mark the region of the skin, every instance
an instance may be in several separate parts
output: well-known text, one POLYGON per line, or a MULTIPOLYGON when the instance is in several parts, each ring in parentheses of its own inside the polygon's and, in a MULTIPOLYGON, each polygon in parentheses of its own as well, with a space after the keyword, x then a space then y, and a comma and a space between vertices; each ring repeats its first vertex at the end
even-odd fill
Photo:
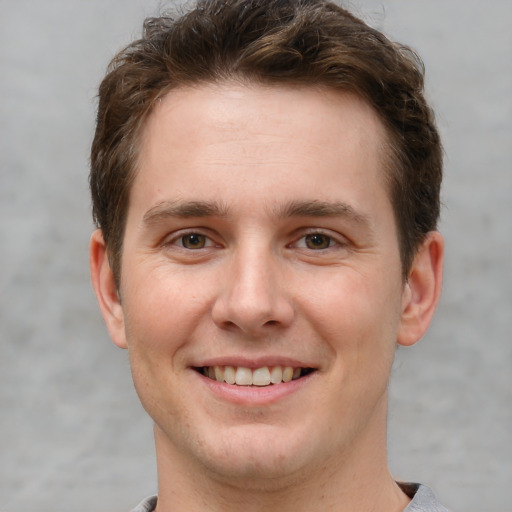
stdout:
POLYGON ((101 232, 96 230, 91 239, 91 273, 99 303, 114 343, 129 350, 133 379, 142 403, 154 421, 159 480, 158 511, 228 511, 232 510, 401 511, 409 502, 390 476, 386 459, 387 388, 396 344, 412 345, 425 333, 437 303, 441 286, 443 243, 439 233, 430 233, 418 251, 406 283, 402 277, 396 225, 382 173, 382 147, 386 141, 385 129, 371 107, 351 94, 309 87, 245 85, 225 83, 173 90, 156 107, 145 126, 138 174, 132 187, 123 248, 120 290, 116 290, 101 232), (216 365, 259 367, 285 364, 315 369, 308 377, 266 388, 220 385, 196 371, 196 367, 216 365))

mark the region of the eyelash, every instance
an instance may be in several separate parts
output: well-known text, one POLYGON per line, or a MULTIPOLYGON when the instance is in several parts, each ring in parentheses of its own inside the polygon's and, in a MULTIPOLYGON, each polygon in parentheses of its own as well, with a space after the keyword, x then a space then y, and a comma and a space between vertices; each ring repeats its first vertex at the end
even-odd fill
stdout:
MULTIPOLYGON (((338 246, 342 247, 347 245, 347 243, 340 240, 341 236, 337 237, 318 229, 303 234, 291 243, 287 245, 287 248, 297 248, 317 252, 325 251, 338 246), (313 237, 318 237, 329 244, 325 247, 314 247, 308 246, 308 240, 309 236, 314 245, 313 237), (300 241, 304 241, 302 245, 298 245, 300 241)), ((216 246, 215 242, 207 235, 197 230, 191 230, 186 232, 182 232, 164 244, 168 246, 177 246, 181 249, 189 251, 196 251, 216 246), (187 237, 189 238, 194 236, 199 237, 204 242, 202 246, 193 248, 185 245, 187 237)), ((320 242, 318 246, 322 245, 320 242)))
POLYGON ((303 234, 294 242, 289 246, 291 247, 295 246, 301 249, 309 250, 314 252, 318 252, 325 251, 334 247, 338 246, 343 245, 336 237, 328 233, 326 233, 321 230, 313 230, 309 232, 304 234, 303 234), (326 247, 322 247, 322 241, 327 243, 326 247), (308 245, 308 239, 312 243, 314 247, 308 245), (314 242, 315 236, 316 238, 318 243, 314 242), (300 241, 302 243, 299 245, 300 241))
POLYGON ((165 243, 165 245, 172 246, 177 246, 184 250, 188 250, 192 251, 197 250, 208 248, 216 245, 213 241, 208 235, 204 234, 199 231, 192 230, 187 232, 182 232, 172 238, 172 239, 165 243), (199 237, 204 241, 204 245, 200 247, 196 248, 190 248, 185 246, 185 241, 188 237, 189 239, 194 236, 199 237))

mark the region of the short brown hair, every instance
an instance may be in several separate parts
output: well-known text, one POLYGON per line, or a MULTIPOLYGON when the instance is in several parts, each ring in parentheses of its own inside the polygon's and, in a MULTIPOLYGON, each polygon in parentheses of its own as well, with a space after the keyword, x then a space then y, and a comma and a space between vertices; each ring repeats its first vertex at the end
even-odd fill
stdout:
POLYGON ((385 174, 397 224, 403 272, 406 278, 416 251, 426 234, 436 228, 440 207, 439 195, 442 176, 442 149, 433 114, 424 97, 424 69, 422 61, 410 48, 393 42, 346 10, 326 0, 199 0, 193 9, 180 16, 165 15, 145 20, 142 38, 129 45, 114 58, 100 87, 96 132, 92 146, 90 182, 94 220, 103 233, 116 281, 119 286, 121 253, 131 185, 136 174, 141 130, 156 101, 175 87, 197 83, 219 82, 235 78, 258 83, 319 85, 355 93, 373 106, 387 130, 388 138, 385 174))

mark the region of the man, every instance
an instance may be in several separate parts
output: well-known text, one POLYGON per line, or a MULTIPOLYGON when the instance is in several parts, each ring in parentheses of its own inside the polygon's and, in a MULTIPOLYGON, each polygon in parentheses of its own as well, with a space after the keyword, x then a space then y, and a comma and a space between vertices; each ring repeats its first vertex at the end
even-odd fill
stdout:
POLYGON ((396 345, 414 345, 425 333, 439 299, 442 275, 443 241, 437 230, 442 161, 440 140, 423 93, 422 64, 409 49, 391 42, 340 7, 323 0, 204 0, 181 18, 164 17, 147 20, 143 37, 116 56, 100 88, 97 129, 92 148, 91 183, 94 215, 98 228, 91 240, 91 275, 99 303, 113 342, 129 351, 133 379, 142 404, 154 422, 160 494, 145 501, 135 510, 164 512, 221 511, 445 511, 427 487, 395 482, 389 472, 386 454, 387 388, 396 345))

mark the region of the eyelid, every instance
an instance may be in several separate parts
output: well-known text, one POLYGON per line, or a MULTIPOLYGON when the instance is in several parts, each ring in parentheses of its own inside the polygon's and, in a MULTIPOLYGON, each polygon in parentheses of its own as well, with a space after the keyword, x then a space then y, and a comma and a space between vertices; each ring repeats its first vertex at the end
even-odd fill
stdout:
MULTIPOLYGON (((339 233, 323 228, 302 228, 295 231, 292 242, 286 245, 289 249, 295 247, 315 252, 320 252, 345 247, 350 243, 347 237, 339 233), (304 240, 308 236, 316 234, 321 235, 329 238, 331 242, 330 246, 324 249, 311 249, 305 246, 298 247, 299 242, 304 240)), ((192 249, 188 249, 179 244, 179 240, 188 235, 195 234, 205 237, 206 241, 205 247, 194 250, 208 249, 212 247, 220 247, 224 244, 218 242, 216 236, 209 229, 201 227, 185 228, 173 232, 165 237, 162 242, 162 246, 171 246, 188 251, 192 251, 192 249)))
POLYGON ((206 243, 205 247, 196 250, 207 249, 216 246, 220 246, 215 241, 210 233, 206 229, 202 228, 185 228, 174 232, 168 236, 164 238, 162 245, 165 246, 173 246, 188 251, 192 251, 192 249, 188 249, 179 244, 180 240, 188 235, 196 234, 201 236, 206 239, 206 243))
POLYGON ((331 244, 328 248, 322 249, 311 249, 305 246, 298 248, 317 252, 326 251, 338 247, 344 247, 348 245, 348 239, 342 235, 338 233, 331 231, 327 229, 317 228, 308 228, 304 230, 300 230, 294 240, 288 247, 297 247, 299 242, 309 236, 318 234, 327 237, 331 240, 331 244))

